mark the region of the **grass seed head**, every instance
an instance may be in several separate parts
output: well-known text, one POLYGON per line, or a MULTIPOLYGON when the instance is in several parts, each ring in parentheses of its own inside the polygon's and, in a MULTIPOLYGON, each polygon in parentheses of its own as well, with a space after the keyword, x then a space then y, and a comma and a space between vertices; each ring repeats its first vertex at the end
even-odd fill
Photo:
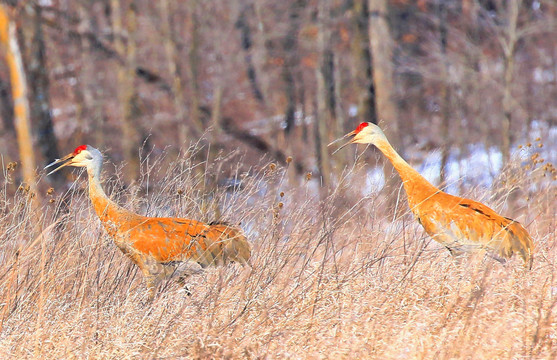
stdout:
POLYGON ((13 161, 14 162, 9 162, 7 166, 7 170, 10 171, 15 171, 15 170, 17 167, 17 162, 13 161))

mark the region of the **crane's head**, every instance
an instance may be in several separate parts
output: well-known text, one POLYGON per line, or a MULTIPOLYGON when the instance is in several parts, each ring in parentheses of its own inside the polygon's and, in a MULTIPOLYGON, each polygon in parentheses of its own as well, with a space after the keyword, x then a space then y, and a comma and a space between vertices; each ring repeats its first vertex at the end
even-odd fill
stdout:
POLYGON ((62 168, 67 166, 82 167, 94 168, 99 167, 102 162, 102 156, 100 152, 96 149, 88 145, 82 145, 77 147, 73 152, 67 155, 60 159, 58 159, 53 162, 45 167, 45 169, 55 165, 61 164, 57 168, 48 173, 47 175, 53 174, 62 168))
POLYGON ((344 139, 350 138, 350 140, 346 143, 337 149, 333 154, 337 152, 341 149, 350 144, 356 143, 371 144, 377 145, 378 142, 383 141, 387 141, 386 137, 382 130, 376 125, 372 123, 368 122, 361 122, 355 130, 336 140, 330 143, 329 146, 335 143, 344 139))

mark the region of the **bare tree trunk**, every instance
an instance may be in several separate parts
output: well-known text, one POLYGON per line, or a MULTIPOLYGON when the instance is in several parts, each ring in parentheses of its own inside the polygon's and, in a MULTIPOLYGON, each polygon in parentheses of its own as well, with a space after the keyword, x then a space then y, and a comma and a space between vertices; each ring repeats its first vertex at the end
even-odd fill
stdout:
MULTIPOLYGON (((80 37, 78 45, 74 48, 73 52, 75 57, 80 59, 80 72, 76 75, 77 81, 75 88, 76 108, 76 119, 79 126, 77 133, 75 135, 76 143, 82 144, 86 133, 93 133, 93 143, 98 147, 104 147, 101 142, 104 137, 102 135, 102 119, 98 118, 97 112, 93 110, 94 97, 91 88, 94 87, 95 79, 92 75, 91 56, 91 47, 90 40, 86 37, 80 37)), ((83 2, 78 4, 79 23, 78 27, 81 34, 92 32, 91 27, 91 20, 88 14, 90 10, 83 2)))
POLYGON ((448 33, 447 24, 447 11, 446 4, 442 1, 438 3, 438 9, 440 25, 439 24, 441 60, 443 62, 442 71, 440 97, 442 102, 441 107, 442 116, 441 129, 441 137, 443 142, 441 152, 441 159, 439 181, 441 186, 446 183, 447 167, 452 142, 449 139, 450 113, 450 105, 451 93, 449 74, 449 62, 447 58, 447 37, 448 33))
MULTIPOLYGON (((265 98, 264 93, 261 89, 258 80, 257 73, 253 61, 252 46, 253 48, 252 33, 248 21, 247 22, 248 12, 251 6, 244 5, 241 10, 237 21, 236 22, 236 28, 240 29, 241 41, 241 46, 245 54, 244 58, 246 63, 246 71, 254 97, 260 104, 265 105, 265 98)), ((257 2, 255 6, 257 9, 257 2)))
POLYGON ((330 171, 329 156, 327 146, 329 136, 327 130, 330 123, 330 112, 328 108, 328 96, 326 74, 328 44, 330 37, 330 33, 327 22, 330 16, 330 5, 329 0, 323 0, 319 2, 318 17, 318 29, 317 44, 319 51, 319 65, 316 69, 317 88, 316 101, 317 105, 315 129, 314 133, 318 168, 321 178, 321 188, 320 195, 322 199, 326 196, 326 186, 329 182, 330 171))
POLYGON ((352 76, 355 80, 356 92, 358 95, 358 118, 359 122, 369 121, 377 124, 377 116, 375 100, 375 87, 372 74, 372 62, 370 49, 368 0, 355 0, 353 4, 354 18, 354 36, 351 45, 352 57, 355 63, 352 76))
POLYGON ((176 119, 178 123, 178 143, 181 145, 190 138, 186 115, 181 74, 181 73, 177 56, 178 51, 172 27, 173 25, 169 0, 160 0, 159 2, 161 17, 161 28, 164 46, 167 58, 167 64, 169 73, 172 78, 172 88, 174 104, 174 108, 176 113, 176 119))
POLYGON ((291 3, 289 11, 289 28, 283 41, 284 61, 282 69, 282 77, 285 84, 285 92, 287 103, 285 113, 285 121, 286 125, 285 130, 285 136, 289 136, 295 124, 295 114, 297 101, 296 96, 296 84, 294 70, 298 63, 298 42, 297 42, 300 25, 300 13, 305 5, 305 0, 296 0, 291 3))
POLYGON ((223 86, 221 80, 217 78, 214 85, 213 98, 211 117, 211 123, 213 127, 214 139, 218 138, 222 131, 221 127, 222 107, 223 86))
MULTIPOLYGON (((344 125, 346 121, 343 107, 342 106, 342 78, 340 69, 340 65, 339 56, 333 54, 334 80, 335 113, 335 138, 341 137, 345 132, 344 125)), ((348 163, 350 154, 348 151, 344 151, 344 156, 337 156, 338 168, 342 170, 346 165, 348 163)))
MULTIPOLYGON (((399 136, 398 125, 398 119, 395 102, 393 96, 395 93, 394 81, 393 58, 393 41, 389 29, 387 18, 387 0, 369 0, 370 22, 370 39, 372 55, 373 73, 373 77, 376 95, 375 100, 378 118, 382 120, 384 130, 393 146, 403 153, 399 136)), ((398 193, 396 190, 400 185, 400 181, 398 177, 394 176, 394 168, 387 162, 385 162, 384 172, 385 180, 385 189, 388 201, 388 207, 391 211, 395 210, 398 193)))
POLYGON ((36 200, 38 196, 37 191, 35 172, 36 165, 31 128, 27 86, 23 63, 21 54, 17 39, 15 24, 10 20, 9 9, 4 5, 0 3, 0 42, 3 46, 5 50, 5 58, 9 69, 12 91, 12 96, 14 103, 14 119, 21 162, 23 178, 32 193, 36 194, 34 204, 39 204, 36 200))
POLYGON ((123 137, 122 142, 124 157, 128 165, 128 171, 125 172, 125 178, 127 182, 135 181, 139 175, 139 158, 138 153, 140 144, 138 127, 133 121, 133 104, 135 93, 134 81, 135 77, 136 59, 136 47, 135 40, 136 18, 135 6, 133 0, 126 9, 126 24, 127 44, 125 45, 123 39, 124 31, 123 26, 120 0, 110 0, 112 11, 112 22, 114 37, 114 47, 117 53, 121 56, 125 56, 126 61, 123 66, 118 65, 117 75, 118 81, 118 99, 121 110, 122 118, 122 133, 123 137))
MULTIPOLYGON (((200 136, 204 131, 204 127, 200 115, 200 106, 199 75, 199 33, 199 24, 197 10, 198 4, 198 0, 190 0, 189 3, 190 16, 189 21, 189 29, 188 31, 191 35, 191 41, 188 56, 189 63, 187 69, 187 74, 189 78, 191 96, 190 103, 190 112, 189 116, 195 130, 196 130, 200 136)), ((181 143, 187 141, 187 134, 182 134, 181 143)))
POLYGON ((2 122, 3 131, 8 131, 13 134, 15 134, 15 131, 13 123, 14 112, 13 101, 11 95, 11 91, 9 82, 4 80, 5 79, 0 78, 0 111, 3 123, 2 122))
POLYGON ((517 25, 518 15, 521 4, 521 0, 511 0, 507 2, 507 27, 506 31, 507 39, 502 41, 504 54, 505 55, 504 64, 503 101, 503 115, 501 132, 502 136, 501 150, 502 154, 503 164, 507 164, 510 159, 511 132, 510 132, 512 117, 512 99, 511 88, 513 79, 514 61, 514 56, 517 40, 518 42, 517 25))

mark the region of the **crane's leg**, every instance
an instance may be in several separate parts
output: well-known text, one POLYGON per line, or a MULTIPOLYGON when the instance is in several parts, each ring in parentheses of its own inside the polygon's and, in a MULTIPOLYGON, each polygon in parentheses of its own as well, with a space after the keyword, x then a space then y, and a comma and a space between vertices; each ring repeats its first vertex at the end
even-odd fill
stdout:
POLYGON ((497 254, 493 252, 487 252, 487 256, 488 256, 493 259, 497 261, 502 264, 505 264, 507 261, 507 259, 503 257, 502 257, 497 254))
POLYGON ((190 276, 199 274, 203 272, 203 268, 199 263, 192 261, 186 261, 179 263, 174 272, 175 276, 178 276, 177 283, 184 288, 186 295, 191 296, 191 292, 187 284, 187 280, 190 276))
POLYGON ((147 289, 148 289, 148 301, 151 302, 154 300, 156 294, 157 288, 160 282, 165 276, 165 266, 152 259, 146 259, 143 264, 142 271, 144 275, 147 289))
POLYGON ((157 278, 158 277, 149 275, 145 277, 146 283, 146 284, 148 291, 148 301, 149 303, 153 301, 155 297, 156 293, 157 286, 158 284, 157 278))

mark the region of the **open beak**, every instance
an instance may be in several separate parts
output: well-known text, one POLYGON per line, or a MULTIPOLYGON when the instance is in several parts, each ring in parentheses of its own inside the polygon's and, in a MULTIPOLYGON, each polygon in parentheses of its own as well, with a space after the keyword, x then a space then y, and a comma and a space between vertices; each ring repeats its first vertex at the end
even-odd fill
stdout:
POLYGON ((353 137, 356 135, 356 131, 353 131, 351 132, 336 140, 335 140, 327 145, 330 146, 345 139, 350 138, 352 138, 350 140, 341 146, 332 153, 333 155, 343 148, 350 144, 352 144, 354 141, 353 137))
POLYGON ((56 172, 62 168, 72 164, 73 162, 72 161, 75 155, 71 153, 60 159, 58 159, 46 166, 44 169, 46 169, 52 166, 59 164, 61 164, 61 165, 47 174, 47 176, 52 174, 56 172))

